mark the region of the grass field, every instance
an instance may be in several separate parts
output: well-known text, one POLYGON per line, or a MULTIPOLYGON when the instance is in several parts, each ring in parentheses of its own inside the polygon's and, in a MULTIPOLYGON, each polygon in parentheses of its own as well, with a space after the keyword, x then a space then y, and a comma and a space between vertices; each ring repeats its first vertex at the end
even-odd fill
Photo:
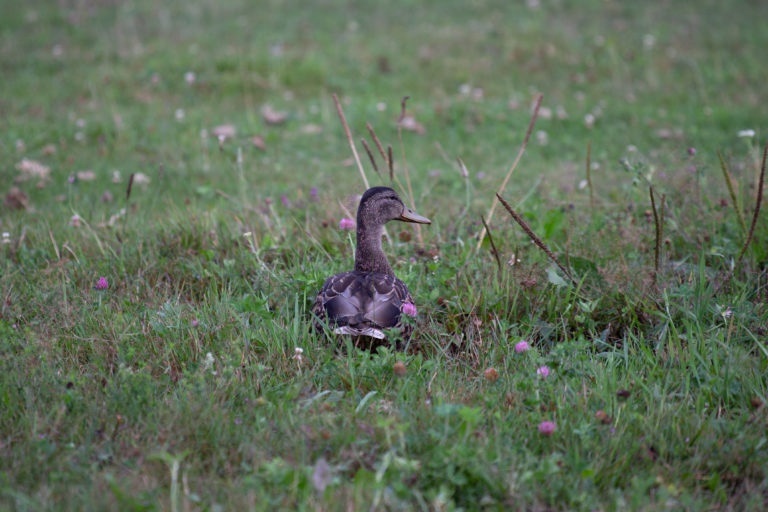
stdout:
POLYGON ((447 0, 443 2, 143 1, 74 0, 5 2, 0 26, 0 510, 661 510, 765 510, 768 505, 768 222, 761 211, 743 258, 756 206, 766 130, 768 3, 753 1, 664 2, 447 0), (373 149, 382 174, 375 173, 360 142, 368 121, 394 153, 394 172, 407 203, 406 163, 416 211, 434 220, 417 234, 409 225, 390 224, 384 251, 417 300, 417 331, 407 351, 341 349, 309 331, 311 303, 326 276, 352 267, 354 235, 338 228, 365 189, 333 104, 338 93, 371 184, 390 184, 383 158, 373 149), (477 250, 481 221, 522 145, 538 93, 544 96, 527 148, 502 195, 574 276, 574 286, 500 206, 490 223, 500 267, 487 237, 477 250), (398 138, 401 97, 407 95, 409 123, 398 138))

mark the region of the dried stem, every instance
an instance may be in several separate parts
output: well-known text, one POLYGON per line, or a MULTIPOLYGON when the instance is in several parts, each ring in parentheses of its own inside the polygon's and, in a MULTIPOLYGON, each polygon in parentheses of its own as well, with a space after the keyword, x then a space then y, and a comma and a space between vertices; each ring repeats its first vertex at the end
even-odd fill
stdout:
POLYGON ((352 136, 340 103, 337 95, 334 92, 333 98, 338 114, 346 134, 348 141, 361 176, 366 189, 370 188, 367 178, 366 178, 364 170, 357 151, 353 141, 352 136))
POLYGON ((391 183, 394 179, 393 154, 392 147, 393 146, 389 145, 388 145, 387 151, 388 159, 387 157, 388 162, 390 178, 391 183))
MULTIPOLYGON (((402 122, 405 116, 406 110, 406 103, 410 96, 403 96, 401 103, 401 113, 398 122, 398 138, 400 143, 407 188, 412 208, 416 210, 414 197, 410 181, 409 173, 404 145, 402 135, 402 122)), ((421 228, 421 224, 416 224, 415 227, 419 245, 423 245, 423 240, 421 228)))
POLYGON ((570 273, 559 261, 552 252, 546 245, 531 229, 528 225, 513 209, 505 199, 497 192, 496 196, 501 203, 514 219, 531 239, 560 269, 571 281, 575 286, 577 283, 570 273))
POLYGON ((758 218, 762 200, 763 191, 766 168, 766 158, 768 155, 768 142, 766 142, 764 149, 758 185, 756 202, 752 220, 746 241, 737 259, 737 265, 740 263, 745 253, 753 238, 754 232, 758 218))
POLYGON ((661 230, 661 227, 658 213, 655 202, 653 187, 649 185, 649 190, 655 226, 655 234, 654 257, 654 272, 653 277, 654 283, 656 283, 659 271, 660 263, 661 230))
POLYGON ((366 121, 366 126, 373 140, 383 159, 389 163, 389 159, 388 159, 380 142, 371 124, 366 121))
POLYGON ((589 190, 590 206, 591 210, 594 210, 595 205, 594 202, 594 194, 592 182, 591 177, 591 141, 588 141, 587 149, 586 162, 586 178, 589 190))
POLYGON ((379 171, 373 155, 367 142, 365 138, 361 138, 361 142, 366 151, 368 155, 375 172, 379 175, 379 171))
POLYGON ((738 220, 745 235, 747 232, 746 223, 738 201, 738 197, 735 191, 731 177, 721 153, 718 150, 718 156, 720 161, 721 167, 732 202, 738 218, 738 220))
MULTIPOLYGON (((536 99, 534 108, 525 137, 521 147, 514 162, 498 190, 495 196, 499 197, 504 190, 508 181, 519 162, 524 152, 529 140, 533 128, 538 115, 539 109, 543 98, 543 94, 538 94, 536 99)), ((492 221, 493 214, 498 202, 495 198, 490 208, 488 215, 488 222, 492 221)), ((477 250, 479 250, 486 232, 484 227, 480 234, 477 246, 477 250)))
POLYGON ((491 231, 485 220, 481 214, 481 219, 485 229, 488 235, 492 250, 492 252, 496 260, 499 271, 501 271, 502 267, 498 251, 494 243, 491 231))
POLYGON ((134 179, 135 175, 134 173, 131 173, 129 177, 128 183, 126 191, 126 200, 127 202, 130 198, 131 193, 134 179))

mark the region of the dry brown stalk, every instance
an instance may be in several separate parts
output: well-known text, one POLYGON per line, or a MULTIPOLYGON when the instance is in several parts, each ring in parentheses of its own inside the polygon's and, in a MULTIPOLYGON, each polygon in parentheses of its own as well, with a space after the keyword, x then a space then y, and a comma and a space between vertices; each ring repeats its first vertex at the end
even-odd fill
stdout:
POLYGON ((383 159, 389 163, 389 161, 379 140, 372 126, 369 122, 366 122, 366 126, 373 140, 383 159))
POLYGON ((393 156, 393 153, 391 144, 389 144, 387 150, 388 160, 390 179, 391 183, 394 179, 393 156))
POLYGON ((765 145, 763 155, 758 185, 756 202, 752 220, 746 241, 737 259, 737 265, 740 263, 745 253, 753 238, 754 232, 759 214, 762 200, 763 191, 766 168, 766 158, 768 155, 768 140, 765 145))
POLYGON ((498 251, 494 243, 491 231, 485 220, 481 214, 481 219, 484 226, 487 232, 491 246, 493 254, 496 260, 499 271, 501 271, 502 267, 498 251))
POLYGON ((560 269, 571 281, 575 286, 577 283, 570 273, 559 261, 552 252, 540 238, 535 234, 524 220, 513 209, 505 199, 497 192, 496 196, 515 221, 516 221, 529 237, 560 269))
POLYGON ((333 93, 333 98, 338 114, 344 129, 356 163, 365 186, 366 190, 370 187, 357 151, 348 125, 340 103, 337 94, 333 93))
POLYGON ((588 141, 587 149, 586 164, 586 178, 589 190, 590 204, 591 211, 592 209, 593 211, 595 206, 594 201, 594 195, 592 182, 591 177, 591 141, 588 141))
POLYGON ((738 221, 745 235, 747 232, 746 224, 739 204, 738 197, 735 191, 731 176, 721 153, 718 150, 718 156, 720 161, 722 173, 723 173, 729 193, 731 197, 734 209, 737 215, 738 221))
POLYGON ((649 185, 649 190, 655 226, 655 234, 654 257, 654 269, 653 280, 656 284, 659 271, 660 263, 661 230, 658 212, 656 207, 653 187, 649 185))
POLYGON ((366 151, 368 155, 375 172, 379 175, 379 171, 373 155, 367 142, 365 138, 361 138, 361 142, 366 151))
POLYGON ((131 173, 129 177, 128 183, 126 191, 126 200, 127 202, 130 198, 131 192, 135 174, 131 173))
MULTIPOLYGON (((509 171, 503 181, 496 194, 497 198, 503 192, 512 174, 519 162, 524 152, 527 145, 539 111, 543 97, 541 93, 536 96, 534 108, 525 137, 521 147, 509 171)), ((490 208, 487 221, 491 223, 494 211, 498 203, 497 199, 494 199, 490 208)), ((486 232, 484 227, 480 234, 476 250, 479 250, 486 232)))
MULTIPOLYGON (((406 103, 410 96, 403 96, 401 103, 401 113, 398 122, 398 138, 400 143, 403 162, 403 166, 406 179, 406 183, 411 204, 411 208, 416 209, 414 197, 410 181, 409 173, 404 145, 402 135, 402 122, 405 117, 406 109, 406 103)), ((423 245, 423 240, 421 228, 421 224, 415 224, 416 232, 419 245, 423 245)))

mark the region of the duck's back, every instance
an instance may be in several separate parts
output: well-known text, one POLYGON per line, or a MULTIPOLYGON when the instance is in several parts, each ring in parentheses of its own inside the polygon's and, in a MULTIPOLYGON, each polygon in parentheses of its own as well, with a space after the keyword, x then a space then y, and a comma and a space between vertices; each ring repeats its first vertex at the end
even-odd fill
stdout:
POLYGON ((324 284, 313 309, 315 316, 320 319, 327 319, 328 325, 338 334, 361 335, 384 339, 383 329, 399 326, 403 304, 413 301, 405 284, 394 276, 385 274, 353 271, 338 274, 328 278, 324 284))

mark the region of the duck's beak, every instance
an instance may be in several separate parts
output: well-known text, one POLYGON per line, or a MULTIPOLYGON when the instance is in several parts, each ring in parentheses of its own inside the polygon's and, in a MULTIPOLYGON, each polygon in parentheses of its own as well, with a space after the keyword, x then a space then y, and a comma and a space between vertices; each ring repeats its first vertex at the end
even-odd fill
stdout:
POLYGON ((431 220, 416 213, 406 207, 403 211, 402 215, 397 219, 406 222, 416 223, 423 224, 431 224, 431 220))

